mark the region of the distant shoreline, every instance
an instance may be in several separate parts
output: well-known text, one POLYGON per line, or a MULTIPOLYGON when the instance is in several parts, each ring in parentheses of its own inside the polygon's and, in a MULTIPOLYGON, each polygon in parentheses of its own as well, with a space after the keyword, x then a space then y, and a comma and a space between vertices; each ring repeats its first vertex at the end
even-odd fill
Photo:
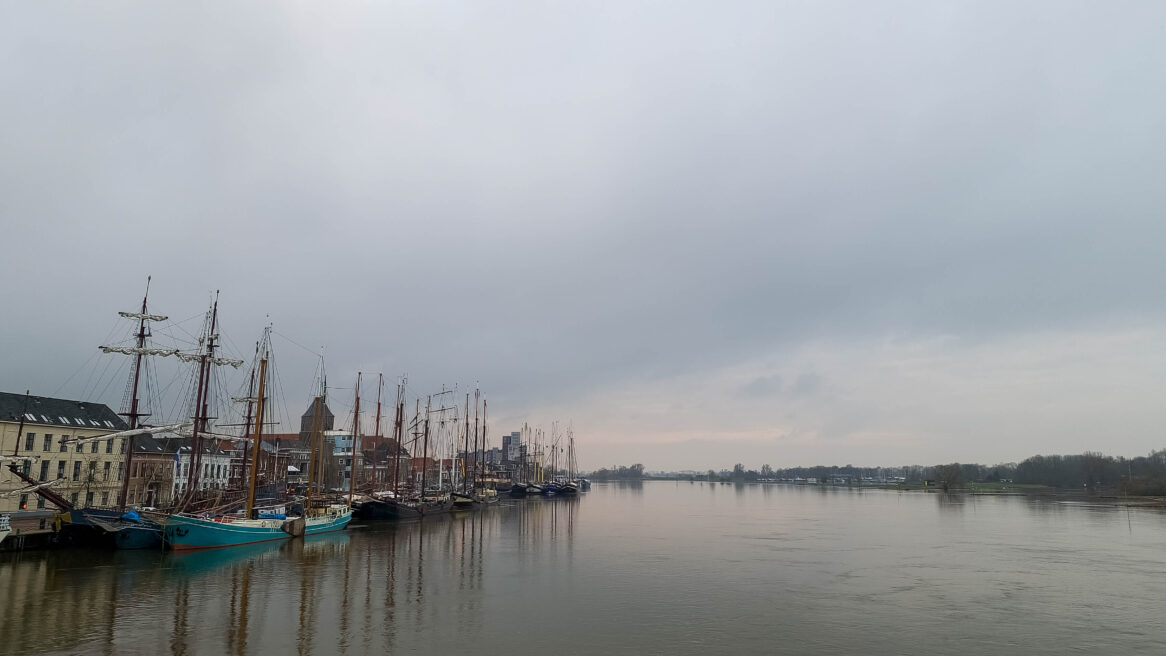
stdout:
MULTIPOLYGON (((978 483, 948 490, 947 494, 986 496, 1010 496, 1090 502, 1103 505, 1160 508, 1166 508, 1166 497, 1152 496, 1124 495, 1114 490, 1106 490, 1090 493, 1039 485, 990 483, 978 483)), ((779 485, 787 487, 818 489, 863 489, 908 492, 945 493, 939 486, 929 486, 918 483, 847 485, 827 483, 794 483, 782 481, 711 481, 680 477, 646 477, 638 479, 616 478, 591 480, 602 483, 641 483, 646 481, 675 482, 686 482, 719 485, 779 485)))

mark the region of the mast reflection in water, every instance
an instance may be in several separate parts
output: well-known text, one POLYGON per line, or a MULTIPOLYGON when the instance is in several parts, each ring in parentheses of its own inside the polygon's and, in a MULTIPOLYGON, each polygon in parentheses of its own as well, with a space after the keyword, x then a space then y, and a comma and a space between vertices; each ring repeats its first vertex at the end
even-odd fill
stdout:
POLYGON ((436 517, 409 524, 364 524, 340 533, 191 554, 62 551, 0 555, 0 652, 21 654, 124 653, 219 654, 554 653, 558 656, 601 653, 735 654, 792 651, 827 654, 932 652, 963 653, 969 644, 994 653, 1058 654, 1086 649, 1100 653, 1162 653, 1166 648, 1155 609, 1166 592, 1161 545, 1166 543, 1166 513, 1003 497, 973 497, 839 488, 651 482, 640 485, 598 484, 581 498, 506 500, 479 512, 436 517))
POLYGON ((539 515, 555 516, 557 503, 536 503, 399 524, 385 523, 354 526, 349 531, 294 540, 186 553, 48 551, 3 555, 1 592, 9 601, 0 612, 4 636, 3 651, 23 654, 84 651, 114 653, 168 649, 172 654, 367 653, 419 648, 434 642, 425 635, 439 628, 451 645, 460 642, 459 633, 481 629, 487 550, 507 522, 537 526, 539 515))

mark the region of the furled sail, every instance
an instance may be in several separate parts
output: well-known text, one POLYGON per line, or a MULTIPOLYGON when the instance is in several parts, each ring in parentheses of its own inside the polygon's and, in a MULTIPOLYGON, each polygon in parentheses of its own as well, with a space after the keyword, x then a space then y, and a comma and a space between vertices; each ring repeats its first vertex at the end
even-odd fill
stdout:
POLYGON ((28 486, 10 491, 5 493, 0 493, 0 498, 13 497, 34 492, 39 489, 48 487, 64 481, 65 479, 61 478, 38 484, 28 486))
POLYGON ((119 353, 129 355, 133 355, 166 356, 179 355, 178 349, 143 348, 129 347, 101 346, 100 349, 105 353, 119 353))
MULTIPOLYGON (((234 368, 239 368, 244 362, 241 360, 236 360, 232 359, 215 357, 207 359, 210 363, 221 366, 230 366, 234 368)), ((175 355, 182 361, 187 363, 199 361, 203 356, 202 354, 176 353, 175 355)))
POLYGON ((31 454, 25 455, 8 456, 0 455, 0 462, 16 462, 31 461, 35 462, 40 460, 40 456, 31 454))
MULTIPOLYGON (((229 435, 221 434, 205 431, 200 431, 199 436, 204 439, 224 440, 237 441, 244 439, 244 438, 237 435, 229 435)), ((176 432, 179 436, 188 438, 193 436, 193 429, 185 429, 176 432)))
POLYGON ((138 435, 154 434, 158 433, 179 431, 191 427, 192 423, 186 422, 166 426, 134 429, 107 434, 93 437, 70 440, 62 440, 65 442, 74 442, 78 444, 83 444, 91 442, 138 435))
POLYGON ((141 319, 158 322, 168 320, 167 316, 145 314, 143 313, 119 312, 119 315, 126 318, 141 319))

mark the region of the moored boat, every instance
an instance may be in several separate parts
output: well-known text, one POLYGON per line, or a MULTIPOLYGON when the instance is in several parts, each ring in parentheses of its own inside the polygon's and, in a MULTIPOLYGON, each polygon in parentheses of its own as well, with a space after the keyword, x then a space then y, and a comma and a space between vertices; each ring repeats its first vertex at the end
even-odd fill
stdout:
MULTIPOLYGON (((306 531, 307 520, 303 517, 288 517, 284 506, 274 506, 262 509, 256 508, 257 461, 256 456, 262 443, 262 432, 265 424, 266 384, 270 343, 270 327, 265 331, 256 353, 258 360, 258 393, 254 400, 256 407, 252 447, 244 461, 244 470, 250 463, 250 479, 245 509, 241 514, 222 514, 179 512, 163 518, 165 543, 168 548, 178 551, 235 546, 303 536, 306 531)), ((215 328, 217 320, 217 301, 209 323, 207 349, 201 357, 204 370, 207 358, 213 358, 215 328)), ((198 489, 198 466, 196 460, 190 473, 187 496, 180 504, 180 509, 189 502, 193 491, 198 489)), ((199 454, 199 429, 207 423, 206 416, 196 417, 192 442, 192 454, 199 454)), ((200 402, 207 390, 201 388, 198 393, 200 402)), ((202 403, 196 403, 196 408, 202 407, 202 403)))
MULTIPOLYGON (((62 515, 62 528, 67 540, 121 549, 161 549, 164 543, 163 526, 155 521, 142 517, 130 507, 130 483, 133 459, 142 449, 141 441, 155 430, 137 431, 150 413, 141 402, 139 391, 144 382, 143 370, 149 368, 144 357, 179 356, 178 349, 154 348, 147 341, 151 334, 149 323, 168 320, 166 316, 150 314, 147 307, 150 282, 149 276, 139 312, 119 312, 122 317, 137 320, 137 329, 134 335, 134 346, 100 346, 102 352, 133 355, 129 388, 129 402, 125 412, 119 413, 128 419, 129 431, 125 431, 122 468, 126 474, 122 479, 116 509, 96 508, 72 509, 62 515)), ((102 438, 112 440, 115 433, 102 438)))
POLYGON ((425 516, 436 515, 450 512, 454 506, 453 500, 448 498, 426 498, 426 500, 371 499, 360 502, 354 509, 355 516, 362 520, 405 520, 418 519, 425 516))
POLYGON ((351 520, 353 515, 353 510, 345 504, 333 504, 318 515, 310 515, 305 518, 305 535, 313 535, 335 531, 344 530, 351 520))
POLYGON ((419 516, 412 508, 392 498, 372 498, 360 501, 355 504, 353 510, 354 517, 363 521, 370 520, 396 520, 412 518, 419 516))
POLYGON ((150 519, 141 517, 134 509, 123 513, 115 510, 87 508, 71 511, 65 515, 74 526, 88 526, 100 531, 98 538, 103 546, 119 549, 161 549, 164 542, 164 525, 150 519))
POLYGON ((297 531, 303 533, 304 522, 302 518, 289 519, 277 514, 261 514, 259 519, 234 518, 223 516, 207 518, 188 515, 170 515, 164 519, 164 533, 167 546, 172 550, 178 551, 235 546, 291 538, 297 531))
POLYGON ((486 505, 496 503, 499 501, 499 495, 497 490, 488 487, 486 488, 478 488, 473 495, 474 502, 477 504, 486 505))
POLYGON ((415 507, 422 517, 450 513, 454 508, 454 502, 449 494, 440 494, 434 496, 426 497, 413 502, 415 507))

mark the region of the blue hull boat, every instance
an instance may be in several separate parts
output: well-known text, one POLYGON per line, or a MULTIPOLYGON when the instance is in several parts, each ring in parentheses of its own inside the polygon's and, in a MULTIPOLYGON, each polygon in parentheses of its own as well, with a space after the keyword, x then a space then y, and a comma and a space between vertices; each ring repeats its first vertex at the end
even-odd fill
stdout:
POLYGON ((302 534, 304 527, 301 519, 236 519, 224 517, 204 518, 182 515, 173 515, 165 519, 164 533, 167 548, 177 551, 226 547, 291 538, 298 531, 302 534), (300 522, 298 529, 295 522, 300 522))
POLYGON ((336 506, 328 510, 326 514, 315 517, 306 518, 305 535, 313 535, 337 531, 344 530, 352 518, 352 510, 345 506, 336 506))
POLYGON ((149 519, 143 518, 133 511, 124 513, 114 510, 87 508, 73 510, 63 514, 63 525, 79 542, 118 549, 161 549, 163 545, 163 525, 149 519))

